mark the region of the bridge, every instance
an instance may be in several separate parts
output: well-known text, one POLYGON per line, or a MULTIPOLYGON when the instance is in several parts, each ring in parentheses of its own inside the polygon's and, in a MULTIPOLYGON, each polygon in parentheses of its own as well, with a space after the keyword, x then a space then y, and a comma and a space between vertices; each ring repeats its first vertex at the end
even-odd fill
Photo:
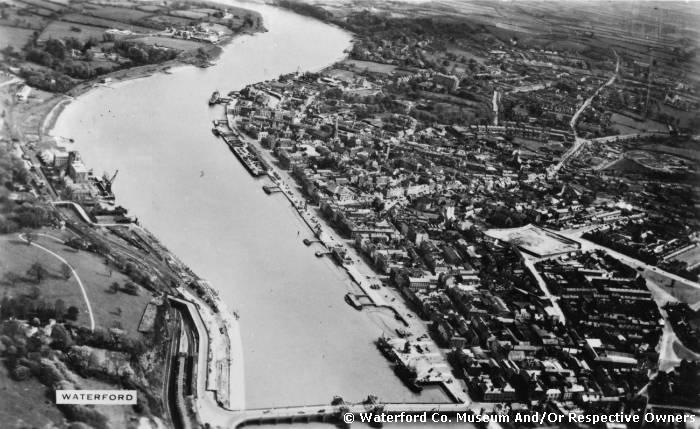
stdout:
POLYGON ((231 418, 226 427, 231 429, 235 429, 243 426, 252 425, 290 423, 325 422, 334 423, 345 422, 349 427, 348 420, 343 417, 352 414, 354 421, 360 421, 360 415, 367 413, 380 413, 397 415, 403 413, 407 414, 436 413, 443 415, 448 414, 453 414, 472 411, 475 407, 467 404, 437 403, 383 403, 370 400, 356 404, 346 403, 341 400, 334 401, 333 405, 311 405, 287 407, 252 409, 231 412, 231 418))

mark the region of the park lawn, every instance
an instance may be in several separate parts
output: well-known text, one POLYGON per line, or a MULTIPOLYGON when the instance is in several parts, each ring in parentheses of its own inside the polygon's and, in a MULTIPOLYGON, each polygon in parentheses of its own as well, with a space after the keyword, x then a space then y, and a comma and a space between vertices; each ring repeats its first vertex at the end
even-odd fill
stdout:
MULTIPOLYGON (((66 308, 73 305, 79 309, 78 324, 89 326, 89 315, 80 287, 73 276, 66 280, 61 271, 62 263, 52 255, 34 246, 30 246, 19 240, 16 234, 0 236, 0 280, 0 294, 14 295, 31 292, 36 286, 41 294, 41 299, 51 302, 61 298, 66 304, 66 308), (26 275, 27 271, 34 262, 39 262, 49 271, 47 276, 39 285, 26 275), (4 278, 5 274, 11 271, 24 277, 13 287, 4 278)), ((108 291, 109 286, 114 282, 124 285, 128 280, 126 276, 114 270, 111 274, 101 257, 86 251, 77 251, 51 239, 40 236, 36 243, 62 256, 75 269, 82 281, 92 308, 96 326, 107 328, 120 326, 131 335, 138 337, 138 325, 146 305, 151 299, 151 293, 140 287, 138 297, 121 292, 114 294, 108 291)))
POLYGON ((5 364, 0 364, 0 411, 0 419, 3 428, 9 429, 31 427, 41 428, 46 427, 61 426, 65 420, 62 414, 49 399, 46 395, 47 388, 33 377, 21 382, 11 379, 5 364))

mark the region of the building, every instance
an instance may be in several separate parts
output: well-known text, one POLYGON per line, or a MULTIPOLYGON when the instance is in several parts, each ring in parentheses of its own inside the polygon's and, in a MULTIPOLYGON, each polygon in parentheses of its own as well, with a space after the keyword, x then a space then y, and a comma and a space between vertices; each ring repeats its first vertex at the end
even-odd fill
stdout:
POLYGON ((31 87, 27 85, 23 85, 21 89, 17 92, 15 96, 17 101, 22 102, 27 100, 32 90, 32 88, 31 87))
POLYGON ((449 75, 438 73, 433 76, 433 82, 438 85, 440 85, 446 88, 450 91, 455 91, 459 86, 459 78, 453 75, 449 75))
POLYGON ((69 153, 68 167, 67 172, 68 174, 75 183, 83 183, 87 181, 88 175, 88 170, 82 161, 78 152, 73 151, 69 153))

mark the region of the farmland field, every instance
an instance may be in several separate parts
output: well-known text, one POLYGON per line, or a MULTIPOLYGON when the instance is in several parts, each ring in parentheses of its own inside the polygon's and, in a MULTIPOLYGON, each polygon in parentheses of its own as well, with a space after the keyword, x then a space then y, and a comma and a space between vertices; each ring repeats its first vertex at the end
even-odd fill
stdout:
POLYGON ((119 22, 114 20, 79 14, 68 14, 61 18, 65 21, 94 26, 108 28, 114 28, 122 30, 129 30, 134 32, 145 33, 155 32, 155 30, 151 28, 119 22))
POLYGON ((40 15, 32 14, 19 14, 16 10, 6 9, 6 19, 0 19, 0 25, 6 25, 12 27, 18 27, 38 30, 43 29, 47 22, 47 20, 40 15))
POLYGON ((168 15, 156 15, 147 19, 151 21, 168 25, 179 26, 187 26, 192 21, 189 19, 168 15))
POLYGON ((203 19, 208 17, 207 13, 198 12, 186 10, 175 10, 168 13, 171 15, 186 18, 192 20, 196 20, 203 19))
POLYGON ((41 42, 53 38, 61 39, 73 37, 83 42, 84 42, 93 37, 101 40, 106 28, 87 25, 72 23, 61 21, 54 21, 46 27, 37 40, 41 42), (74 30, 79 29, 79 31, 74 30))
POLYGON ((139 5, 135 8, 141 11, 153 13, 161 10, 163 9, 159 6, 155 5, 139 5))
POLYGON ((18 0, 21 2, 30 5, 46 9, 52 11, 60 11, 66 8, 65 6, 60 4, 43 0, 18 0))
POLYGON ((367 70, 371 72, 389 74, 393 72, 397 67, 393 65, 377 63, 376 62, 356 60, 345 60, 344 63, 350 64, 354 66, 360 70, 367 70))
POLYGON ((100 6, 99 8, 91 9, 88 13, 94 16, 110 20, 128 23, 138 21, 151 15, 151 12, 145 12, 141 10, 104 6, 100 6))
POLYGON ((33 34, 33 30, 20 28, 0 26, 0 49, 3 49, 7 46, 12 46, 17 51, 21 50, 22 48, 33 34))
POLYGON ((696 148, 682 148, 663 145, 646 145, 641 147, 641 149, 657 152, 666 153, 686 158, 697 161, 700 161, 700 151, 696 148))
POLYGON ((611 118, 612 128, 618 130, 620 134, 633 134, 642 131, 646 132, 655 131, 666 131, 668 130, 666 126, 657 122, 651 120, 641 121, 637 121, 632 118, 617 113, 613 113, 611 118))

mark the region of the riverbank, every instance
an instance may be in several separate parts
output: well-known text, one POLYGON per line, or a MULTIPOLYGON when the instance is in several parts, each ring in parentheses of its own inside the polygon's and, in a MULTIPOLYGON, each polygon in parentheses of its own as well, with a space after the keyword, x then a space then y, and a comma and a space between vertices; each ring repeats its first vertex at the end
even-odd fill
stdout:
MULTIPOLYGON (((226 304, 220 299, 216 290, 197 276, 169 250, 162 246, 154 234, 137 225, 116 225, 130 228, 138 228, 154 247, 160 260, 165 261, 184 285, 194 277, 194 281, 198 282, 205 295, 210 298, 209 302, 202 299, 194 293, 183 288, 169 291, 175 296, 193 303, 198 313, 198 318, 204 322, 208 332, 207 338, 202 341, 207 350, 206 359, 207 365, 206 390, 213 395, 211 399, 203 395, 202 400, 214 399, 204 408, 208 415, 214 407, 225 409, 245 409, 245 388, 243 354, 239 324, 236 316, 227 310, 226 304)), ((98 88, 114 88, 120 84, 150 77, 159 73, 167 74, 173 68, 191 65, 202 69, 213 65, 223 52, 223 46, 228 45, 240 36, 252 35, 258 32, 245 31, 222 39, 219 45, 205 45, 206 56, 196 56, 191 53, 185 53, 175 59, 163 63, 146 65, 118 70, 78 84, 65 94, 58 94, 38 99, 30 98, 29 102, 34 113, 40 112, 36 125, 22 130, 26 115, 20 110, 14 115, 8 115, 12 120, 10 127, 14 126, 21 130, 19 136, 36 133, 38 140, 51 147, 55 147, 55 140, 43 140, 50 135, 61 115, 72 102, 98 88)), ((87 216, 83 216, 92 227, 102 228, 111 225, 102 225, 92 224, 87 216)), ((8 84, 7 91, 13 92, 8 84)), ((260 31, 266 31, 263 26, 260 31)))
POLYGON ((254 31, 244 31, 222 39, 218 44, 210 44, 205 46, 206 58, 196 56, 190 53, 162 63, 145 65, 116 70, 112 72, 81 83, 72 88, 67 93, 58 95, 60 97, 46 115, 39 130, 39 134, 42 138, 50 134, 62 112, 72 101, 96 88, 105 87, 113 87, 113 85, 150 77, 158 73, 169 73, 171 69, 190 65, 201 68, 210 67, 219 59, 225 47, 241 36, 252 35, 267 31, 264 25, 254 31))
POLYGON ((138 79, 115 90, 103 87, 69 104, 62 114, 54 133, 75 139, 70 149, 79 150, 86 164, 99 172, 121 170, 114 188, 119 204, 125 207, 193 269, 210 282, 230 309, 240 309, 241 333, 245 358, 246 406, 254 408, 327 403, 335 394, 356 402, 372 393, 387 401, 444 401, 444 395, 436 388, 427 389, 419 396, 405 387, 373 344, 387 323, 396 326, 397 321, 385 310, 369 308, 360 313, 343 302, 345 294, 359 291, 345 272, 326 258, 320 259, 304 246, 296 231, 307 231, 286 200, 267 197, 256 180, 240 167, 228 148, 212 135, 208 124, 220 117, 219 107, 206 108, 206 101, 213 90, 240 89, 250 84, 300 70, 320 70, 342 57, 351 43, 351 34, 270 6, 255 6, 263 15, 269 32, 239 39, 226 49, 216 66, 204 69, 183 66, 169 74, 156 74, 148 79, 138 79))
POLYGON ((445 354, 429 335, 428 326, 411 310, 407 306, 402 295, 382 283, 374 270, 359 253, 349 240, 343 239, 325 218, 308 206, 306 199, 289 171, 277 167, 277 161, 270 151, 262 147, 259 141, 248 136, 226 115, 229 127, 241 140, 250 145, 269 167, 268 176, 274 187, 278 187, 287 200, 315 238, 325 249, 322 253, 330 254, 335 247, 342 247, 348 253, 347 261, 339 264, 353 284, 357 294, 366 296, 372 303, 368 306, 387 312, 380 316, 384 336, 394 337, 399 330, 406 334, 407 339, 414 341, 418 339, 431 350, 435 350, 437 361, 432 363, 433 368, 441 367, 443 369, 432 374, 431 384, 439 386, 450 399, 460 403, 469 404, 473 401, 466 392, 466 384, 453 376, 445 354))

